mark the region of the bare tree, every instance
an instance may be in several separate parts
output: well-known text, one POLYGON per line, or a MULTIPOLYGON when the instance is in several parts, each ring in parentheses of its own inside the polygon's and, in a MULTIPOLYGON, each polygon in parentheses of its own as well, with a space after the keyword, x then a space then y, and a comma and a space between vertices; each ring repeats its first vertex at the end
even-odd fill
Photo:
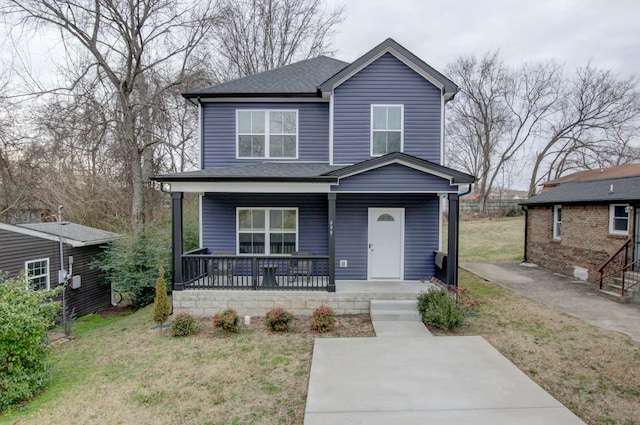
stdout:
POLYGON ((477 177, 475 189, 479 196, 480 208, 483 212, 487 200, 498 179, 503 180, 506 166, 518 158, 524 147, 531 143, 538 133, 541 122, 552 112, 557 96, 556 89, 559 77, 559 66, 554 62, 524 64, 516 69, 509 69, 500 61, 498 52, 489 52, 479 59, 474 57, 460 58, 446 69, 450 77, 461 86, 461 92, 454 102, 449 103, 448 124, 448 141, 447 160, 450 166, 461 168, 477 177))
POLYGON ((545 119, 542 136, 543 141, 536 152, 529 187, 529 194, 533 195, 538 184, 542 181, 558 177, 564 172, 576 169, 595 168, 605 164, 620 164, 637 157, 637 149, 629 144, 638 133, 638 119, 640 115, 640 96, 635 79, 618 79, 610 71, 598 70, 589 64, 578 69, 573 80, 558 89, 562 94, 557 103, 556 112, 545 119))
POLYGON ((286 65, 293 62, 324 54, 332 53, 330 42, 336 27, 343 19, 344 7, 325 12, 324 0, 221 0, 219 4, 220 8, 220 21, 216 27, 214 44, 218 55, 217 64, 218 80, 223 81, 227 79, 245 76, 286 65))
POLYGON ((18 19, 16 26, 58 28, 69 65, 79 71, 71 90, 84 78, 98 78, 105 92, 111 95, 110 102, 113 136, 126 163, 125 167, 129 175, 131 192, 131 222, 135 230, 140 230, 145 224, 145 185, 153 171, 153 149, 161 141, 154 130, 152 116, 158 99, 168 90, 180 84, 193 67, 204 59, 197 56, 198 50, 213 24, 211 0, 197 2, 169 0, 7 0, 0 10, 5 17, 18 19))

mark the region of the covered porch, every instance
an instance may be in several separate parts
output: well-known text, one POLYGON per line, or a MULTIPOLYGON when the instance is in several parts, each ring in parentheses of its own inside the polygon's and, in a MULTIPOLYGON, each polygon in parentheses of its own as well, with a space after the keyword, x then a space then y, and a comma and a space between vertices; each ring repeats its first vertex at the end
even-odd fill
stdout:
POLYGON ((448 251, 445 283, 456 286, 457 282, 459 194, 473 182, 473 177, 421 159, 397 152, 349 166, 334 166, 322 164, 264 163, 155 177, 157 181, 169 184, 172 200, 173 291, 205 290, 282 291, 317 291, 336 292, 339 281, 357 281, 373 286, 375 281, 426 281, 435 275, 435 251, 448 251), (183 249, 183 193, 200 193, 200 249, 185 253, 183 249), (446 196, 448 202, 449 224, 446 250, 442 248, 441 199, 446 196), (385 274, 389 257, 393 257, 393 273, 385 274), (255 226, 256 213, 260 224, 255 226))

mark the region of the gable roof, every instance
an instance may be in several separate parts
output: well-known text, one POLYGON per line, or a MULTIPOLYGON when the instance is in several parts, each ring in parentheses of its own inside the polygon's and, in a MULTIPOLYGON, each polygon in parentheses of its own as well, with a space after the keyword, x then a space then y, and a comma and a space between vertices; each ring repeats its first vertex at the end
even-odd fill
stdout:
POLYGON ((387 39, 325 81, 320 86, 321 92, 329 92, 346 80, 386 53, 390 53, 418 73, 442 90, 445 100, 451 100, 459 89, 457 85, 418 57, 391 38, 387 39))
POLYGON ((521 202, 522 205, 549 204, 588 203, 635 202, 640 201, 640 176, 611 179, 604 179, 598 180, 569 182, 561 184, 556 188, 544 192, 521 202))
POLYGON ((475 177, 429 161, 401 152, 394 152, 388 154, 348 166, 342 167, 336 170, 328 172, 326 175, 337 176, 335 177, 343 178, 392 164, 398 164, 406 166, 450 180, 451 184, 470 184, 475 181, 475 177))
POLYGON ((229 97, 319 97, 323 91, 327 93, 383 55, 389 53, 401 61, 423 77, 441 89, 446 101, 452 99, 459 89, 457 85, 391 38, 388 38, 352 63, 345 62, 325 56, 320 56, 234 80, 183 94, 186 99, 229 97))
POLYGON ((318 96, 318 86, 333 75, 345 67, 349 63, 325 56, 320 56, 294 63, 281 67, 209 87, 182 94, 185 98, 190 99, 202 97, 253 96, 281 96, 285 95, 294 96, 318 96))
POLYGON ((49 223, 37 223, 13 225, 4 223, 0 223, 0 229, 12 232, 54 241, 59 241, 60 231, 62 234, 63 242, 74 247, 80 247, 96 245, 109 242, 123 237, 123 235, 91 227, 69 222, 63 222, 61 227, 56 221, 49 223))
POLYGON ((554 187, 564 183, 575 181, 586 181, 608 179, 623 177, 627 177, 640 176, 640 163, 629 164, 613 167, 580 171, 555 179, 542 183, 545 188, 554 187))

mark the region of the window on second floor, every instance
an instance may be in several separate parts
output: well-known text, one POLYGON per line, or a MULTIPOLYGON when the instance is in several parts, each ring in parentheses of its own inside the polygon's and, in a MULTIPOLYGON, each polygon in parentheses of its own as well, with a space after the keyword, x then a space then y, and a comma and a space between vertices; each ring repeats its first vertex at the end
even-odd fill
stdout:
POLYGON ((609 234, 613 234, 628 235, 629 231, 629 206, 626 204, 611 204, 610 207, 609 234))
POLYGON ((371 105, 371 156, 379 156, 394 152, 401 152, 403 149, 403 114, 404 110, 403 105, 371 105))
POLYGON ((236 126, 237 140, 237 158, 297 158, 298 123, 298 114, 296 110, 238 110, 236 126))
POLYGON ((553 239, 560 240, 561 238, 562 216, 562 205, 554 205, 553 210, 553 239))
POLYGON ((25 272, 27 281, 34 290, 46 290, 50 289, 49 268, 49 258, 41 259, 25 262, 25 272))

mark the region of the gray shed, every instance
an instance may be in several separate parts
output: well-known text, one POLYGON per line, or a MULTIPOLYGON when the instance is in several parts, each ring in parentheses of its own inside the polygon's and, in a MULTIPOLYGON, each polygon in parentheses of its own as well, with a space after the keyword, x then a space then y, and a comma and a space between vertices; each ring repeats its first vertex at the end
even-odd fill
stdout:
POLYGON ((90 314, 110 305, 111 301, 111 288, 105 281, 101 271, 90 267, 96 257, 104 248, 106 244, 123 236, 119 234, 64 221, 61 226, 56 222, 13 225, 0 222, 0 270, 5 276, 12 277, 24 272, 35 288, 52 289, 60 284, 58 274, 60 268, 60 234, 62 235, 63 249, 63 266, 72 276, 67 295, 69 310, 73 309, 78 316, 90 314))

